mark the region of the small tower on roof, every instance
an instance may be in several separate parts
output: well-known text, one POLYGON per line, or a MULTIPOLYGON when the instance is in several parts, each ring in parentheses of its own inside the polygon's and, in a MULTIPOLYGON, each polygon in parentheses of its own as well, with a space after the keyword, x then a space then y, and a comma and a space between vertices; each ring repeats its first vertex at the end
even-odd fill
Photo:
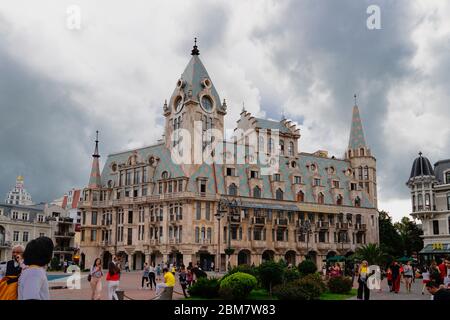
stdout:
POLYGON ((98 145, 98 131, 96 131, 96 135, 95 146, 94 154, 91 156, 93 157, 91 171, 89 183, 88 188, 95 189, 101 188, 101 178, 99 162, 100 154, 99 156, 98 145))
POLYGON ((365 191, 369 200, 373 205, 377 207, 377 193, 376 170, 376 159, 372 156, 371 151, 366 142, 363 128, 362 121, 357 103, 357 97, 355 93, 354 98, 354 104, 352 112, 352 118, 349 139, 348 147, 345 153, 345 159, 350 161, 351 167, 353 171, 353 179, 357 186, 358 190, 362 190, 365 191))

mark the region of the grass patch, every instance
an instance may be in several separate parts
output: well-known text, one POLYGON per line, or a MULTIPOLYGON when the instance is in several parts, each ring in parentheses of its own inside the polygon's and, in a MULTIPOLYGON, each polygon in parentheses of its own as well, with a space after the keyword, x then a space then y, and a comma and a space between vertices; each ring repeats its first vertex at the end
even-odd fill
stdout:
MULTIPOLYGON (((270 297, 266 289, 253 289, 247 299, 248 300, 276 300, 278 299, 274 296, 270 297)), ((198 297, 194 297, 190 296, 192 297, 184 298, 184 300, 222 300, 220 297, 211 299, 202 298, 198 297)))
POLYGON ((327 292, 323 293, 320 297, 320 300, 346 300, 353 297, 357 295, 357 289, 355 289, 353 288, 350 292, 349 294, 338 294, 327 292))

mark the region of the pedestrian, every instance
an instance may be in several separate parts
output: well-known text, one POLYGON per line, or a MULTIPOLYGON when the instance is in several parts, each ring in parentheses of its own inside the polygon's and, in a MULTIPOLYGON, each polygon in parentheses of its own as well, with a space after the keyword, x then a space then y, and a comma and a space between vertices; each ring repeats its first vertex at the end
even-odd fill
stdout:
POLYGON ((444 280, 447 275, 447 270, 446 259, 442 259, 441 265, 440 263, 438 267, 440 274, 440 283, 443 284, 444 282, 444 280))
POLYGON ((327 273, 327 268, 325 263, 322 268, 322 274, 324 279, 326 279, 327 273))
POLYGON ((188 269, 187 272, 187 286, 190 287, 191 287, 193 279, 193 276, 192 269, 188 269))
POLYGON ((386 276, 389 289, 390 292, 394 291, 392 289, 393 284, 392 281, 392 271, 390 267, 388 265, 386 272, 386 276))
POLYGON ((397 294, 399 293, 400 287, 401 274, 400 271, 400 266, 397 261, 394 260, 393 264, 391 268, 392 272, 392 287, 391 292, 395 292, 397 294))
POLYGON ((18 283, 18 300, 50 300, 50 297, 48 283, 45 267, 52 259, 54 246, 53 242, 50 238, 42 236, 28 242, 23 254, 23 262, 26 267, 22 269, 18 283))
POLYGON ((6 265, 6 269, 5 276, 19 277, 20 276, 23 265, 23 259, 24 247, 21 245, 15 245, 12 249, 12 260, 8 261, 6 265))
POLYGON ((161 279, 161 266, 159 263, 156 268, 156 270, 157 280, 160 281, 161 279))
POLYGON ((141 289, 144 289, 144 282, 146 282, 146 286, 148 289, 150 280, 149 277, 149 267, 147 262, 145 262, 144 265, 142 277, 141 284, 141 289))
POLYGON ((184 264, 182 264, 180 269, 179 278, 180 284, 182 288, 183 292, 183 293, 186 299, 188 297, 186 293, 187 283, 187 275, 186 270, 184 264))
POLYGON ((359 300, 363 300, 363 296, 364 296, 364 300, 369 300, 370 296, 370 291, 368 287, 367 282, 369 277, 369 273, 368 262, 364 260, 361 265, 358 272, 358 282, 357 299, 359 300))
POLYGON ((156 290, 156 284, 155 277, 156 279, 155 272, 155 267, 154 263, 151 263, 149 267, 149 281, 150 289, 153 290, 153 284, 155 288, 156 290))
POLYGON ((412 266, 410 261, 407 261, 406 265, 404 265, 403 270, 403 275, 405 283, 405 285, 407 293, 411 293, 411 291, 412 279, 414 275, 412 266))
POLYGON ((108 300, 119 300, 116 292, 118 289, 120 282, 120 271, 118 267, 112 262, 110 262, 108 268, 108 272, 106 276, 106 280, 108 284, 108 300))
POLYGON ((433 300, 440 301, 450 301, 450 290, 446 289, 435 281, 429 281, 426 286, 429 293, 433 296, 433 300))
POLYGON ((442 285, 441 278, 441 274, 436 262, 436 261, 433 260, 430 265, 430 280, 435 282, 440 285, 441 283, 442 285))
POLYGON ((92 290, 91 300, 100 300, 102 288, 102 279, 103 275, 102 268, 102 262, 100 258, 96 258, 93 265, 90 270, 90 272, 88 277, 88 281, 90 281, 91 290, 92 290))
MULTIPOLYGON (((164 282, 158 283, 156 286, 156 294, 157 296, 161 295, 164 290, 166 290, 166 288, 172 288, 169 290, 173 290, 173 288, 175 285, 176 281, 174 275, 170 272, 169 272, 168 268, 164 268, 163 271, 164 282)), ((171 298, 171 293, 170 296, 171 298)))
POLYGON ((129 264, 128 259, 125 263, 125 270, 126 272, 130 272, 129 264))
POLYGON ((64 260, 63 265, 64 269, 64 273, 66 273, 67 272, 68 264, 67 260, 64 260))
POLYGON ((176 268, 173 264, 171 268, 171 272, 175 277, 176 272, 176 268))
POLYGON ((215 265, 213 261, 211 263, 211 271, 215 271, 214 266, 215 268, 215 265))
POLYGON ((422 278, 423 287, 422 288, 422 295, 424 295, 424 293, 427 283, 430 282, 430 273, 428 267, 424 266, 421 274, 422 278))

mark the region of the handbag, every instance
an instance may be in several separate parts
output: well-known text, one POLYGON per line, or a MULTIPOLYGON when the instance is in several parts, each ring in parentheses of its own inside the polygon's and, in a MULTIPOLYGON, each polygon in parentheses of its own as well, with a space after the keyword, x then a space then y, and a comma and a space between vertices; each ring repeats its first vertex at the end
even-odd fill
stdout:
POLYGON ((90 282, 92 277, 90 273, 87 278, 88 282, 90 282))

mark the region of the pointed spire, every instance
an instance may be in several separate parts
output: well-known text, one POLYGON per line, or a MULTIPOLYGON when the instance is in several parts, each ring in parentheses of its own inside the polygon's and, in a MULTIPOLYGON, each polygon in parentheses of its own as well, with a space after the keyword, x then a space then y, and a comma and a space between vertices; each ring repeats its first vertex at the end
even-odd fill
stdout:
POLYGON ((365 140, 363 128, 358 106, 355 104, 353 110, 351 128, 348 148, 350 149, 367 148, 366 142, 365 140))
POLYGON ((281 115, 281 121, 287 120, 286 119, 285 113, 283 108, 281 115))
POLYGON ((192 56, 196 55, 198 56, 200 54, 197 46, 197 39, 195 36, 194 40, 194 44, 193 48, 191 52, 191 55, 194 55, 192 56))
POLYGON ((100 188, 101 186, 101 178, 99 164, 99 159, 100 157, 98 149, 98 131, 96 131, 96 135, 95 146, 94 154, 92 156, 93 158, 91 172, 89 183, 89 188, 100 188))

